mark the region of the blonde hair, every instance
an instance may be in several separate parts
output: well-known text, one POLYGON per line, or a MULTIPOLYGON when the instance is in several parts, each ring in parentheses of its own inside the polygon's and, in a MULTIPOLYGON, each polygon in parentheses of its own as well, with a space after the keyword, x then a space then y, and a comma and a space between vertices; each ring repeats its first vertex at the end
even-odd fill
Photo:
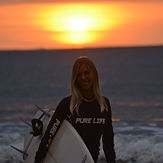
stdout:
POLYGON ((107 109, 107 105, 103 97, 99 86, 99 82, 98 73, 96 68, 94 64, 88 57, 84 56, 80 57, 75 61, 75 62, 73 66, 72 72, 71 85, 71 95, 70 108, 70 112, 73 113, 74 109, 75 109, 78 114, 79 112, 79 107, 83 98, 81 93, 79 89, 76 80, 77 82, 77 78, 80 66, 83 64, 87 65, 89 69, 91 69, 94 74, 95 80, 94 78, 93 87, 93 93, 95 98, 98 102, 100 106, 101 112, 103 112, 105 108, 106 109, 107 109))

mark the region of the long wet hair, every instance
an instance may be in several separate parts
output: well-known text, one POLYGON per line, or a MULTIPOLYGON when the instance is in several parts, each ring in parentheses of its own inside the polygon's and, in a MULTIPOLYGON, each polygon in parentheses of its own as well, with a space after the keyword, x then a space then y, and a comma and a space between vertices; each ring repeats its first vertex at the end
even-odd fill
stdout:
POLYGON ((96 68, 94 64, 88 57, 84 56, 80 57, 75 61, 75 62, 73 66, 72 72, 71 85, 71 95, 70 108, 70 112, 73 114, 74 109, 79 115, 79 107, 83 98, 82 94, 81 93, 77 84, 77 78, 79 71, 80 66, 84 64, 88 67, 88 69, 92 71, 94 75, 93 90, 94 97, 98 102, 100 106, 101 112, 103 112, 106 108, 107 110, 107 105, 103 97, 99 86, 99 82, 98 73, 96 68))

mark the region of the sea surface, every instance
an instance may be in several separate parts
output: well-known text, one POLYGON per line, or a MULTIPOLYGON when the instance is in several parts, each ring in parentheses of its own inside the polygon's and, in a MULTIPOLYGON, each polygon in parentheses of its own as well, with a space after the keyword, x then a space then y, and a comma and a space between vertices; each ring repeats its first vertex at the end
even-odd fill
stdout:
MULTIPOLYGON (((57 50, 42 50, 22 51, 0 51, 0 163, 19 163, 23 162, 22 154, 12 149, 9 145, 13 145, 23 150, 23 139, 28 127, 20 119, 30 121, 37 110, 35 104, 43 108, 49 107, 55 109, 59 101, 70 94, 70 83, 72 66, 76 58, 80 56, 87 56, 94 61, 99 73, 101 87, 103 94, 109 98, 111 103, 114 132, 114 136, 116 156, 117 163, 163 163, 163 46, 156 47, 111 48, 91 49, 57 50)), ((100 162, 105 162, 105 156, 101 145, 100 155, 99 158, 100 162)))

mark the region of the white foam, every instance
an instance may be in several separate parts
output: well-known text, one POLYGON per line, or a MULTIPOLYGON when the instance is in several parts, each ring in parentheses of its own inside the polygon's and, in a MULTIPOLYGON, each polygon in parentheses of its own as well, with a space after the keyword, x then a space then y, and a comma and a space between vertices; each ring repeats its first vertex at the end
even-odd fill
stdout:
MULTIPOLYGON (((120 134, 115 136, 115 143, 116 159, 117 161, 121 161, 127 163, 163 163, 163 136, 142 136, 124 135, 120 135, 120 134)), ((104 158, 104 153, 101 149, 100 155, 100 159, 103 158, 104 158)))
MULTIPOLYGON (((1 146, 0 149, 0 163, 22 163, 23 161, 23 159, 22 154, 16 151, 9 146, 1 146)), ((24 149, 22 147, 22 142, 20 143, 15 143, 11 145, 13 145, 20 149, 24 149)))

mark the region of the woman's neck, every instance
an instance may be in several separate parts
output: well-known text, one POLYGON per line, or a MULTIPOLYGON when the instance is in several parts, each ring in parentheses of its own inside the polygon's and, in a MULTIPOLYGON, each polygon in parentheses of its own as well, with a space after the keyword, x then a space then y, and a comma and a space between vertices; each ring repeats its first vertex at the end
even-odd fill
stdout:
POLYGON ((88 98, 86 99, 90 99, 94 98, 94 94, 91 92, 85 91, 87 92, 82 92, 83 97, 88 98))

